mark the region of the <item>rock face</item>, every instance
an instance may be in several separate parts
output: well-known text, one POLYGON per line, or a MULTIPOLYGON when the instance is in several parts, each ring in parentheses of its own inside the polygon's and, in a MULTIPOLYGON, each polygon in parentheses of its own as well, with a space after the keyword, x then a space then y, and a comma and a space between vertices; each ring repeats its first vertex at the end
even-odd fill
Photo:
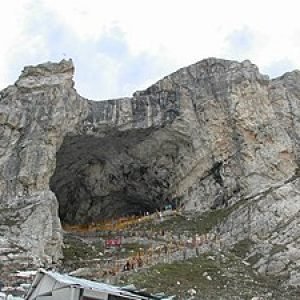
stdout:
MULTIPOLYGON (((259 73, 258 68, 249 61, 239 62, 210 58, 180 70, 164 78, 144 91, 136 92, 133 97, 97 102, 82 98, 74 88, 72 78, 74 70, 72 62, 48 63, 32 67, 26 67, 15 84, 0 92, 0 259, 4 262, 28 261, 34 263, 59 260, 62 240, 60 223, 86 223, 119 216, 154 211, 168 203, 172 199, 188 210, 202 211, 235 204, 237 208, 222 225, 221 232, 229 243, 254 235, 262 244, 270 235, 274 244, 291 245, 288 251, 281 251, 290 262, 292 254, 299 264, 299 230, 294 228, 298 221, 300 202, 299 193, 300 71, 293 71, 273 80, 259 73)), ((276 260, 265 268, 276 270, 276 260)))

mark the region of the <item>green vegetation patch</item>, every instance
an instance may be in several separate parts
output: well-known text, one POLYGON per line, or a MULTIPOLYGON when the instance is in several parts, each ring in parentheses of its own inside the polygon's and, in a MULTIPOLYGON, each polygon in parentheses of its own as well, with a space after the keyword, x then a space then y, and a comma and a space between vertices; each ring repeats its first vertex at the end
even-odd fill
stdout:
POLYGON ((287 246, 280 244, 274 244, 272 247, 271 251, 270 252, 270 256, 272 256, 278 253, 283 252, 288 249, 285 247, 287 246))
POLYGON ((248 253, 249 253, 251 249, 254 244, 254 242, 250 239, 247 238, 242 240, 238 242, 237 242, 231 250, 231 252, 235 254, 237 256, 241 258, 242 258, 246 257, 248 253))
POLYGON ((251 264, 252 267, 254 265, 264 256, 260 253, 255 253, 255 254, 250 256, 250 257, 247 258, 247 262, 251 264))
POLYGON ((92 259, 99 257, 100 252, 103 251, 103 243, 101 242, 97 242, 89 244, 85 243, 81 239, 68 236, 69 237, 65 237, 64 242, 63 252, 64 258, 64 262, 71 261, 85 260, 92 259))
POLYGON ((246 202, 242 200, 232 206, 227 208, 223 208, 215 210, 210 210, 201 214, 200 213, 192 214, 188 214, 178 215, 170 217, 163 217, 166 219, 157 224, 154 224, 150 222, 145 223, 140 226, 141 229, 150 230, 158 232, 162 230, 168 231, 177 234, 188 232, 192 234, 196 233, 201 234, 207 233, 215 227, 225 221, 230 214, 243 204, 246 202))
POLYGON ((278 278, 264 277, 255 274, 250 266, 244 264, 240 258, 230 253, 217 255, 208 253, 200 257, 170 264, 159 264, 147 270, 121 278, 121 283, 126 284, 133 284, 151 293, 156 293, 163 292, 168 295, 177 295, 176 299, 189 299, 191 290, 197 291, 194 299, 251 299, 254 297, 268 297, 265 299, 299 299, 299 289, 287 289, 282 286, 278 278))

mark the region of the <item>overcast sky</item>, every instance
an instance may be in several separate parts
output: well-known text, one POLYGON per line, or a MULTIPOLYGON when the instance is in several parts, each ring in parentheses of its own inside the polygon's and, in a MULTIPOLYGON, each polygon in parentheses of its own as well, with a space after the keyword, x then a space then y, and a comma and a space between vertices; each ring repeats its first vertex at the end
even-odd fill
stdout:
POLYGON ((131 96, 133 92, 144 88, 179 68, 191 64, 208 57, 215 57, 238 60, 249 59, 259 66, 261 72, 274 77, 286 72, 300 67, 300 40, 299 1, 287 0, 283 1, 255 0, 248 1, 238 0, 186 0, 182 1, 172 0, 21 0, 5 0, 1 2, 0 17, 0 89, 15 82, 24 66, 50 61, 59 61, 64 58, 72 58, 75 65, 75 87, 82 96, 96 100, 127 96, 131 96))

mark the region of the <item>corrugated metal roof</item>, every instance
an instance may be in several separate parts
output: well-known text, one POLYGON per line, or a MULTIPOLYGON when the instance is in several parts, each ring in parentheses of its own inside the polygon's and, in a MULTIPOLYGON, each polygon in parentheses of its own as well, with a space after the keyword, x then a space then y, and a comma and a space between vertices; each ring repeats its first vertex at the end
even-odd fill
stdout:
MULTIPOLYGON (((105 292, 111 294, 118 294, 130 297, 133 299, 163 299, 168 300, 166 299, 171 299, 174 297, 158 297, 136 290, 126 289, 129 287, 124 287, 124 288, 103 283, 97 282, 92 281, 71 276, 66 274, 62 274, 55 272, 49 271, 43 270, 45 269, 40 269, 36 276, 43 274, 48 276, 54 279, 54 280, 67 286, 77 286, 82 288, 89 289, 101 292, 105 292)), ((35 283, 38 284, 39 280, 35 283)), ((37 286, 33 287, 33 289, 37 286)), ((31 291, 32 293, 32 288, 31 291)))
POLYGON ((123 291, 120 287, 116 286, 109 285, 104 283, 100 283, 84 279, 78 278, 64 274, 61 274, 56 272, 41 270, 41 272, 48 275, 58 281, 67 285, 78 285, 84 288, 92 289, 101 291, 110 292, 118 292, 123 291))

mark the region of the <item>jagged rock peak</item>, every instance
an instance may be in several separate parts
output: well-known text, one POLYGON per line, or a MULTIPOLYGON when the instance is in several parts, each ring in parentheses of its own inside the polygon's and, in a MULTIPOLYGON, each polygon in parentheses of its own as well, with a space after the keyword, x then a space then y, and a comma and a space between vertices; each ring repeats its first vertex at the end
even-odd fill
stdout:
MULTIPOLYGON (((219 76, 227 74, 236 75, 231 77, 233 79, 238 75, 243 75, 247 77, 261 81, 269 81, 269 76, 260 74, 258 67, 249 60, 245 60, 241 62, 211 57, 199 61, 191 65, 181 68, 158 81, 155 85, 156 85, 163 81, 170 79, 174 80, 178 84, 184 84, 187 80, 186 78, 188 75, 190 80, 203 79, 212 76, 219 76)), ((73 87, 74 65, 72 59, 66 60, 64 59, 57 63, 50 62, 43 63, 35 66, 25 66, 19 78, 15 83, 17 87, 31 89, 41 88, 45 86, 52 86, 60 84, 66 84, 69 86, 73 87)), ((137 91, 134 96, 151 92, 154 84, 144 91, 137 91)))
POLYGON ((22 88, 42 88, 45 86, 57 85, 63 83, 65 83, 72 86, 73 84, 74 67, 73 63, 71 59, 67 60, 63 59, 58 63, 49 62, 37 65, 38 66, 27 66, 23 69, 22 73, 16 83, 16 86, 22 88))
POLYGON ((220 81, 224 81, 231 84, 235 83, 239 83, 246 79, 252 82, 256 81, 264 85, 268 85, 270 81, 268 75, 261 74, 258 67, 249 60, 245 60, 241 62, 211 57, 212 58, 207 58, 185 67, 181 68, 165 77, 145 90, 143 91, 138 91, 133 95, 136 96, 154 93, 158 90, 161 89, 165 90, 174 89, 175 86, 189 89, 190 91, 195 86, 199 84, 199 81, 215 79, 219 78, 220 81))

